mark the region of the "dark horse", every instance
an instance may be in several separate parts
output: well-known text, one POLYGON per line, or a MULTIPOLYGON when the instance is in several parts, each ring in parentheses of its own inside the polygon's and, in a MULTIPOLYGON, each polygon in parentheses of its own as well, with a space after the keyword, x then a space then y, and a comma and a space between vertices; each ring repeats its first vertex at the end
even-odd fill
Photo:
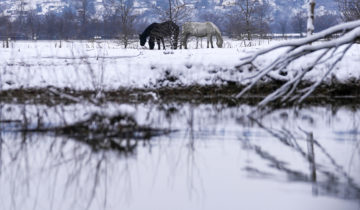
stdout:
POLYGON ((155 44, 155 40, 156 40, 158 45, 158 49, 160 50, 160 41, 161 41, 163 45, 163 49, 165 49, 164 38, 165 37, 170 37, 170 42, 173 48, 177 50, 179 31, 179 26, 174 23, 175 22, 169 21, 165 21, 167 22, 159 23, 153 23, 147 27, 143 33, 139 35, 140 43, 141 46, 144 46, 146 42, 148 36, 150 37, 149 40, 149 47, 150 49, 154 49, 155 44))

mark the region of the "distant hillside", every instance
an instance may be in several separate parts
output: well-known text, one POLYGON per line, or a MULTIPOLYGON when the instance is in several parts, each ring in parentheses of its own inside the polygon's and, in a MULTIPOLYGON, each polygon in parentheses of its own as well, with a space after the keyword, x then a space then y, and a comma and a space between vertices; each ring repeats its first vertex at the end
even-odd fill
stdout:
MULTIPOLYGON (((64 9, 71 10, 78 14, 80 9, 79 4, 80 0, 0 0, 0 15, 10 16, 12 20, 16 19, 21 14, 26 15, 27 12, 32 11, 39 15, 45 15, 49 13, 62 13, 64 9)), ((221 27, 225 25, 224 20, 217 20, 226 18, 233 5, 235 0, 181 0, 189 7, 193 9, 193 15, 190 19, 199 21, 206 20, 210 20, 218 23, 221 27)), ((293 15, 300 11, 304 13, 306 9, 305 0, 268 0, 270 4, 270 14, 271 20, 269 24, 272 32, 279 32, 279 22, 285 19, 289 22, 288 33, 292 26, 290 22, 293 15)), ((154 5, 166 8, 168 5, 168 0, 133 0, 133 5, 134 13, 141 16, 144 22, 160 21, 153 9, 154 5)), ((89 14, 92 19, 102 19, 104 15, 104 5, 109 0, 88 0, 89 14)), ((336 13, 337 8, 335 0, 317 0, 317 9, 318 13, 325 14, 329 12, 333 14, 336 13)))
MULTIPOLYGON (((48 12, 61 12, 64 7, 74 7, 76 0, 0 0, 0 11, 4 15, 12 15, 16 16, 17 11, 22 7, 25 11, 34 10, 40 15, 44 15, 48 12), (23 2, 23 5, 20 3, 23 2)), ((196 10, 202 9, 206 9, 211 10, 231 7, 234 1, 235 0, 182 0, 187 4, 196 10)), ((289 15, 289 11, 293 11, 300 8, 304 6, 304 0, 269 0, 272 6, 274 13, 285 13, 289 15)), ((150 4, 151 2, 160 6, 166 6, 168 1, 166 0, 155 0, 151 1, 147 0, 133 0, 135 9, 144 11, 147 9, 151 9, 150 4)), ((337 10, 336 4, 334 0, 317 0, 317 8, 323 7, 327 10, 337 10)), ((95 10, 101 10, 104 0, 88 0, 95 8, 95 10)))

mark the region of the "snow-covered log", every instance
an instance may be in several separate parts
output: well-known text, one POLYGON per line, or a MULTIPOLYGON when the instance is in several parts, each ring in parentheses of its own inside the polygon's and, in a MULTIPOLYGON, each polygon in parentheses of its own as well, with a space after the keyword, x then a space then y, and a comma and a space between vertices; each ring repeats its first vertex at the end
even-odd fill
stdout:
POLYGON ((308 37, 302 39, 289 41, 277 44, 269 48, 260 50, 251 56, 243 58, 241 63, 236 67, 239 69, 247 65, 251 65, 258 69, 257 73, 253 76, 247 79, 250 83, 235 97, 239 98, 241 97, 263 78, 269 77, 275 80, 282 81, 284 84, 274 92, 266 97, 259 105, 262 106, 279 99, 283 102, 301 102, 311 94, 334 69, 337 63, 342 60, 346 53, 350 48, 360 37, 360 20, 356 21, 340 24, 308 37), (298 90, 298 86, 306 74, 314 69, 318 65, 323 64, 321 63, 328 62, 328 69, 317 81, 308 87, 298 90), (297 72, 288 72, 287 66, 301 58, 310 54, 315 55, 314 58, 308 58, 312 63, 294 71, 297 72), (284 49, 284 52, 275 58, 274 58, 272 62, 260 68, 256 66, 255 61, 262 56, 269 56, 269 54, 278 49, 284 49), (324 38, 333 36, 337 34, 338 38, 333 38, 328 41, 322 40, 324 38))

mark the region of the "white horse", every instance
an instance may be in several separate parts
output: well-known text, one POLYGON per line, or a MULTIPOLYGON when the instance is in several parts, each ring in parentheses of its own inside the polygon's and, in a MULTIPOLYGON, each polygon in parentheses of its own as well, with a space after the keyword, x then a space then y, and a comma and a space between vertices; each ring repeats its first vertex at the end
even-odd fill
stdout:
POLYGON ((221 34, 221 33, 217 26, 211 22, 185 22, 182 27, 182 45, 184 45, 184 48, 187 49, 187 41, 190 36, 201 37, 207 37, 207 48, 209 48, 209 44, 210 42, 212 48, 214 48, 212 38, 214 36, 216 36, 217 40, 216 45, 220 48, 221 48, 223 44, 223 40, 221 34))

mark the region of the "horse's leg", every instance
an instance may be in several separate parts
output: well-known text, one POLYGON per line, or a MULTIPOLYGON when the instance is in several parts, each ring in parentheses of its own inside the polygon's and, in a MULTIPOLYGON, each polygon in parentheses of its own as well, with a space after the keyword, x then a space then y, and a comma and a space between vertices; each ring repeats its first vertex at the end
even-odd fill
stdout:
POLYGON ((181 45, 180 43, 181 48, 181 50, 183 46, 185 50, 186 49, 185 42, 185 34, 182 33, 180 40, 181 45))
POLYGON ((158 38, 155 40, 157 41, 158 49, 159 51, 161 47, 160 44, 160 39, 158 38))
POLYGON ((208 35, 207 38, 207 48, 209 48, 209 44, 211 37, 211 35, 208 35))
POLYGON ((174 49, 176 50, 178 47, 178 40, 177 39, 179 38, 175 37, 174 39, 173 48, 174 49))
POLYGON ((214 48, 213 43, 213 36, 211 34, 210 39, 211 47, 214 48))
POLYGON ((165 50, 165 46, 164 39, 162 36, 161 39, 163 46, 164 51, 165 50))
POLYGON ((184 32, 182 30, 180 38, 180 48, 181 50, 183 46, 185 50, 186 49, 185 46, 185 38, 186 36, 184 32))
POLYGON ((187 46, 187 35, 185 35, 184 38, 183 42, 184 46, 184 49, 188 49, 187 46))
POLYGON ((187 49, 188 49, 187 46, 187 41, 189 37, 189 34, 186 34, 183 39, 184 48, 187 49))
POLYGON ((170 37, 170 49, 175 49, 175 34, 171 34, 170 37))
POLYGON ((155 42, 154 44, 155 40, 153 39, 156 39, 152 36, 150 36, 149 40, 148 44, 149 42, 149 46, 150 50, 153 50, 154 48, 155 42))

